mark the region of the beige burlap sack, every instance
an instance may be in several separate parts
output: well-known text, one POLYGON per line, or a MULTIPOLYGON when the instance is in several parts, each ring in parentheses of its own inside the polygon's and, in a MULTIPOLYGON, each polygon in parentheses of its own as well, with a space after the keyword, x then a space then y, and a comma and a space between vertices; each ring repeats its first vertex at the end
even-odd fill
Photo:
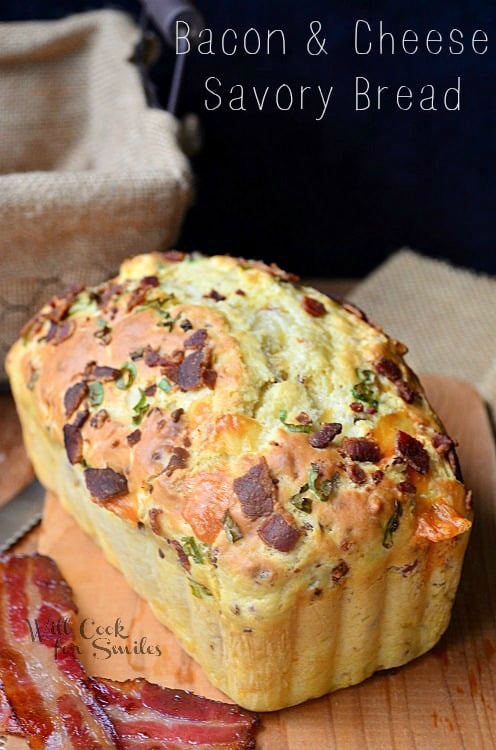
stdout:
POLYGON ((191 177, 188 162, 177 144, 178 123, 169 113, 147 107, 137 69, 129 62, 138 34, 136 26, 121 12, 105 10, 73 16, 60 21, 0 24, 0 363, 26 318, 55 292, 73 282, 95 283, 113 274, 123 256, 165 248, 173 243, 191 196, 191 177))
POLYGON ((424 257, 409 250, 402 250, 395 254, 371 274, 355 290, 351 298, 391 335, 406 343, 409 348, 408 361, 418 373, 438 373, 464 380, 476 388, 491 407, 496 424, 496 279, 461 268, 454 267, 444 262, 424 257))

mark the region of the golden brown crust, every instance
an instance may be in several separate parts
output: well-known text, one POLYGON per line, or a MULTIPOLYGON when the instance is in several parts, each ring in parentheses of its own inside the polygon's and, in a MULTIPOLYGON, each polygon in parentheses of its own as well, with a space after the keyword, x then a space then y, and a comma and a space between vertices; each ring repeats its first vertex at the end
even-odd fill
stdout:
MULTIPOLYGON (((433 545, 459 537, 471 527, 462 484, 457 480, 453 446, 426 400, 420 384, 403 360, 404 347, 367 322, 362 313, 310 289, 290 283, 294 279, 273 266, 221 256, 210 258, 177 254, 139 256, 124 263, 119 277, 93 290, 72 290, 49 303, 31 323, 9 354, 7 367, 26 431, 37 471, 52 490, 61 492, 56 474, 43 467, 56 455, 68 465, 81 495, 130 524, 144 526, 158 540, 166 541, 180 571, 188 562, 193 583, 222 600, 265 596, 268 610, 277 589, 285 594, 275 609, 287 609, 308 598, 307 588, 332 591, 336 586, 358 586, 367 557, 384 570, 410 565, 419 570, 433 555, 433 545), (43 431, 47 454, 40 450, 37 429, 43 431)), ((457 557, 458 575, 464 544, 457 557)))

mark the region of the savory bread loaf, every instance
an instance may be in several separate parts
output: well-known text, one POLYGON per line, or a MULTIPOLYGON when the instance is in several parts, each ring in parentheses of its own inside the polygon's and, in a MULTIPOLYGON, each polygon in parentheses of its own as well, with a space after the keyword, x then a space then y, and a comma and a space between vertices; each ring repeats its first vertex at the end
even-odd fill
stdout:
POLYGON ((448 624, 471 523, 470 499, 460 481, 453 444, 428 404, 418 381, 402 360, 406 349, 369 322, 359 310, 304 286, 275 266, 228 257, 189 256, 175 252, 137 256, 123 264, 118 277, 94 289, 72 288, 46 305, 26 327, 8 355, 7 366, 29 453, 39 477, 118 568, 220 689, 241 705, 256 710, 276 710, 360 681, 377 670, 401 665, 433 647, 448 624))

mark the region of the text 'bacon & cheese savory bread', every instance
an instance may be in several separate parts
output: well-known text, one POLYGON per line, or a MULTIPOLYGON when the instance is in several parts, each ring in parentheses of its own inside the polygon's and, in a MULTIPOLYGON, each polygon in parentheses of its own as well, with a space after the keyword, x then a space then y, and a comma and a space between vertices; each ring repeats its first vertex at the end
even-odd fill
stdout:
POLYGON ((369 323, 359 310, 298 284, 278 267, 226 257, 189 256, 174 252, 138 256, 124 263, 118 277, 94 289, 72 289, 49 303, 25 328, 6 361, 29 453, 39 478, 92 537, 219 688, 243 707, 259 710, 275 710, 363 680, 375 671, 403 664, 434 646, 447 626, 471 524, 470 500, 459 478, 453 444, 427 402, 419 382, 402 360, 405 348, 369 323))

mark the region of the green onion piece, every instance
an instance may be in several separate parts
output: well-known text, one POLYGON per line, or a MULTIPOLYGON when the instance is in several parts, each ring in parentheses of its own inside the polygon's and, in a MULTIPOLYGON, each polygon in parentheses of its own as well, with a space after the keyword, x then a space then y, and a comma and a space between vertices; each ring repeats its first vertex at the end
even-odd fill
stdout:
POLYGON ((174 318, 171 317, 169 312, 161 307, 167 302, 167 298, 155 298, 140 305, 136 309, 136 313, 148 309, 155 310, 160 316, 162 318, 161 325, 167 328, 170 332, 180 316, 179 315, 174 318))
POLYGON ((309 433, 311 430, 311 425, 295 424, 286 422, 287 416, 287 410, 281 410, 279 413, 279 419, 290 432, 297 433, 309 433))
POLYGON ((131 387, 135 381, 137 374, 137 370, 136 365, 132 362, 128 362, 121 366, 120 371, 120 375, 116 381, 116 385, 120 390, 125 390, 131 387))
POLYGON ((356 383, 352 388, 352 394, 355 399, 368 404, 377 410, 378 406, 378 389, 375 380, 375 375, 373 371, 362 368, 357 368, 356 372, 360 382, 356 383))
POLYGON ((311 467, 309 471, 309 488, 312 492, 318 496, 318 492, 315 483, 319 475, 320 471, 319 467, 316 463, 311 463, 311 467))
POLYGON ((192 594, 197 598, 202 598, 205 596, 213 596, 212 592, 207 588, 203 585, 189 578, 189 583, 192 594))
POLYGON ((191 536, 187 537, 183 537, 181 541, 183 550, 187 556, 192 558, 195 563, 200 564, 204 562, 202 551, 197 541, 194 537, 191 536))
POLYGON ((97 407, 101 405, 104 399, 104 389, 102 383, 98 381, 90 383, 89 388, 89 396, 88 396, 91 407, 97 407))
POLYGON ((320 472, 318 464, 312 463, 309 472, 308 488, 313 492, 320 501, 325 502, 329 500, 331 494, 340 478, 338 473, 336 472, 331 479, 322 480, 319 486, 317 486, 317 482, 320 472))
POLYGON ((361 382, 368 383, 374 383, 375 379, 375 375, 374 372, 368 369, 361 368, 357 368, 356 371, 358 377, 361 382))
POLYGON ((398 530, 403 510, 401 503, 397 500, 394 501, 394 512, 388 520, 385 529, 383 537, 382 545, 387 549, 391 548, 393 544, 393 534, 398 530))
POLYGON ((77 314, 82 312, 91 313, 97 313, 98 311, 96 300, 91 298, 90 297, 87 291, 83 291, 83 292, 79 294, 71 305, 68 311, 69 316, 77 314))
POLYGON ((312 500, 309 498, 301 495, 303 494, 299 493, 290 498, 290 502, 299 510, 306 513, 311 513, 312 509, 312 500))
POLYGON ((166 393, 167 393, 171 390, 172 386, 170 382, 165 378, 162 378, 157 384, 157 385, 160 389, 166 393))
POLYGON ((147 401, 145 393, 140 389, 141 395, 139 401, 134 405, 133 410, 135 414, 133 418, 133 424, 140 425, 142 421, 150 406, 150 405, 147 401))
POLYGON ((229 542, 234 543, 244 537, 238 525, 231 516, 227 510, 223 519, 223 525, 226 536, 229 542))

